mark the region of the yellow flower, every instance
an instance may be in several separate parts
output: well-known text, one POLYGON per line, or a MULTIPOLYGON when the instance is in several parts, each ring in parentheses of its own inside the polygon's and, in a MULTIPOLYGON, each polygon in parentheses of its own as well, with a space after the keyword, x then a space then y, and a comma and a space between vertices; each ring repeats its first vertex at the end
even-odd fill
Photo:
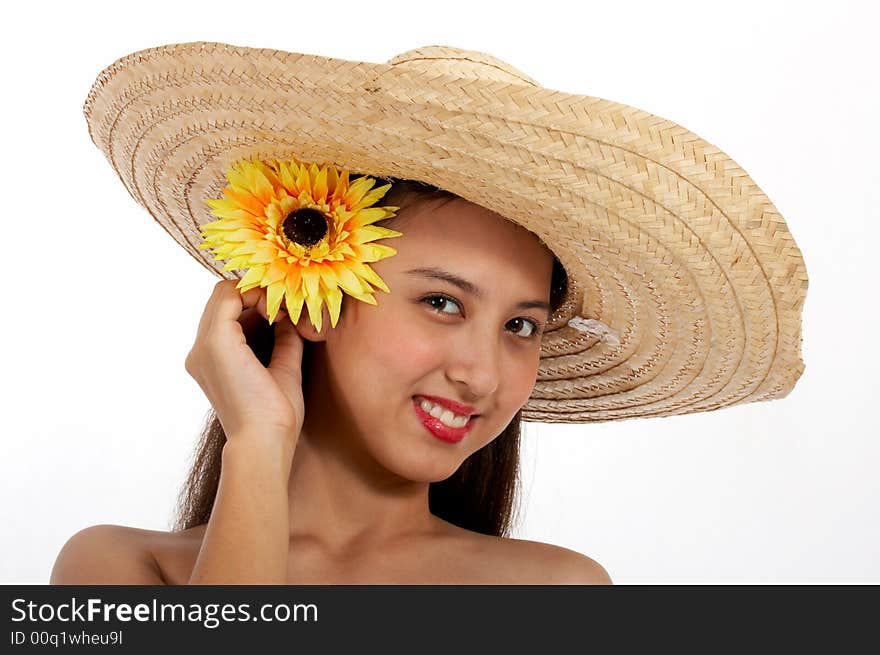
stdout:
POLYGON ((327 302, 333 328, 337 325, 343 293, 376 306, 373 286, 389 293, 388 285, 366 264, 397 254, 394 248, 372 242, 378 239, 402 236, 400 232, 373 225, 377 221, 392 217, 399 207, 372 207, 392 185, 373 188, 375 180, 364 175, 349 184, 349 172, 330 165, 320 167, 292 160, 242 160, 232 165, 225 174, 230 185, 222 190, 226 198, 205 200, 219 219, 201 226, 203 242, 198 249, 212 248, 216 260, 228 259, 222 270, 249 269, 236 287, 244 292, 257 286, 267 287, 267 315, 271 325, 284 299, 291 321, 298 322, 304 301, 313 326, 320 331, 322 323, 322 303, 327 302))

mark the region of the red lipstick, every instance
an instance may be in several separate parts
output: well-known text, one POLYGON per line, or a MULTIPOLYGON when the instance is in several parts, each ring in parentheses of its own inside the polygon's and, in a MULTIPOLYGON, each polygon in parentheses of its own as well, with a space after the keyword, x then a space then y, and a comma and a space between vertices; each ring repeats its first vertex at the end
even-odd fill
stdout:
MULTIPOLYGON (((471 429, 477 417, 472 415, 467 424, 460 428, 455 428, 445 425, 438 419, 433 417, 422 409, 418 398, 413 398, 413 406, 418 417, 427 430, 434 436, 444 441, 451 443, 456 443, 461 441, 468 433, 471 429)), ((427 399, 431 398, 427 396, 421 396, 427 399)))
POLYGON ((442 406, 459 415, 468 416, 476 414, 476 408, 470 405, 464 404, 445 398, 432 396, 421 394, 417 394, 417 397, 424 398, 431 402, 442 406))

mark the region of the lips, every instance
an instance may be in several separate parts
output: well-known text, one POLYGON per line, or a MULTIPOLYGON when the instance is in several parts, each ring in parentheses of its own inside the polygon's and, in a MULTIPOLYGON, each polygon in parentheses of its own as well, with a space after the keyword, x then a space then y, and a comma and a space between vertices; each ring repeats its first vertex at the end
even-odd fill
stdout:
MULTIPOLYGON (((413 406, 417 416, 427 430, 435 437, 443 441, 450 443, 458 443, 468 434, 477 418, 477 416, 471 416, 467 424, 459 428, 455 428, 445 425, 438 419, 433 417, 422 409, 418 400, 415 396, 413 399, 413 406)), ((426 399, 431 397, 424 396, 426 399)))
POLYGON ((457 402, 446 398, 420 394, 415 397, 418 398, 423 398, 433 403, 441 406, 449 410, 458 415, 465 416, 477 415, 476 410, 473 406, 457 402))

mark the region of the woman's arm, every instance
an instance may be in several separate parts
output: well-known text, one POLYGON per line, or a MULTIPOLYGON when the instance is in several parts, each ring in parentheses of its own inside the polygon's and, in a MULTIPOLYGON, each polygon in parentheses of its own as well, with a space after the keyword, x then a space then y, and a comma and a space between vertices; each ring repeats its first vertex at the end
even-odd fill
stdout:
POLYGON ((188 584, 287 584, 289 544, 288 482, 294 446, 287 440, 269 435, 237 435, 225 444, 222 455, 222 466, 219 488, 199 553, 188 584))
POLYGON ((282 310, 276 323, 270 363, 265 367, 248 343, 245 326, 254 326, 254 318, 267 317, 267 290, 257 287, 240 294, 234 280, 222 280, 216 284, 201 319, 195 342, 185 361, 185 368, 204 391, 220 421, 227 439, 223 449, 219 484, 213 507, 189 584, 286 584, 289 544, 288 485, 293 455, 303 424, 305 411, 302 384, 303 341, 296 327, 282 310))

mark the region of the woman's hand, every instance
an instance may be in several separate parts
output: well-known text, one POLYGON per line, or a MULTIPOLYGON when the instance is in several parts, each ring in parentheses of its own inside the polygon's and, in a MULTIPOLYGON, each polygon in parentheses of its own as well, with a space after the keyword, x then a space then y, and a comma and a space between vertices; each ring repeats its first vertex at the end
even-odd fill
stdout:
POLYGON ((186 370, 202 388, 222 424, 228 440, 233 440, 236 435, 248 434, 255 438, 286 439, 294 447, 301 431, 304 418, 304 405, 301 370, 303 341, 284 309, 276 314, 273 351, 268 367, 264 367, 247 343, 243 324, 253 323, 260 316, 267 320, 266 289, 257 287, 242 293, 236 288, 238 280, 223 280, 217 283, 202 315, 195 342, 185 361, 186 370))

